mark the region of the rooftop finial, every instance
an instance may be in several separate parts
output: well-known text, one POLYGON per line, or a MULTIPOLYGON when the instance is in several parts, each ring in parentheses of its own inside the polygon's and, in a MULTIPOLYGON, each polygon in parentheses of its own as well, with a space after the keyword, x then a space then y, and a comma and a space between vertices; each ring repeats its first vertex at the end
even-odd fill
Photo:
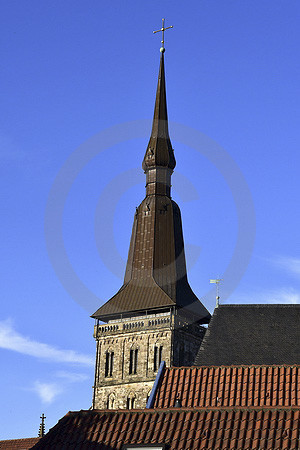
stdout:
POLYGON ((173 26, 165 27, 164 26, 165 19, 163 17, 162 22, 162 28, 158 30, 152 32, 154 33, 154 34, 158 32, 162 32, 162 38, 161 42, 162 46, 160 49, 160 52, 163 53, 165 52, 164 41, 164 31, 168 29, 173 28, 173 26))
POLYGON ((40 418, 41 418, 41 423, 39 428, 39 432, 38 436, 41 438, 45 435, 45 421, 46 417, 43 412, 40 418))
POLYGON ((223 281, 223 279, 219 278, 215 279, 211 279, 210 282, 211 284, 215 284, 216 286, 216 307, 218 307, 220 302, 220 291, 219 293, 220 285, 221 281, 223 281))

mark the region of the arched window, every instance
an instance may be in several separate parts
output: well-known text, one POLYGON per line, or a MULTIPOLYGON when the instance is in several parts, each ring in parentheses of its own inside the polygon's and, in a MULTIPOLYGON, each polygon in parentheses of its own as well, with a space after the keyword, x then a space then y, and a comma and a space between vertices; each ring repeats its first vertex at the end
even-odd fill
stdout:
POLYGON ((134 409, 136 405, 136 398, 135 394, 131 392, 129 395, 128 394, 126 405, 127 403, 127 409, 134 409))
POLYGON ((113 373, 114 356, 114 352, 112 351, 107 351, 105 354, 105 377, 111 377, 113 373))
POLYGON ((159 344, 156 344, 154 347, 154 362, 153 367, 154 365, 154 371, 157 371, 162 361, 162 358, 163 346, 159 344))
POLYGON ((108 395, 107 402, 107 409, 115 409, 115 395, 116 394, 112 393, 108 395))
POLYGON ((138 358, 138 348, 132 348, 131 350, 130 348, 129 363, 129 374, 137 374, 138 358))

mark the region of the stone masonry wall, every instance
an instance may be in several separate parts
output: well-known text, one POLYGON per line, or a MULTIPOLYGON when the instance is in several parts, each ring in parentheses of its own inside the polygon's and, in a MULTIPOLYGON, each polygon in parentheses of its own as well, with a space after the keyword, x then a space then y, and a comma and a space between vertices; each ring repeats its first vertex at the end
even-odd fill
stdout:
POLYGON ((121 409, 129 407, 144 408, 154 382, 157 372, 154 367, 154 347, 162 347, 161 359, 169 366, 176 365, 192 365, 203 336, 203 329, 187 322, 169 312, 160 314, 137 317, 111 322, 105 325, 95 326, 95 332, 94 336, 97 342, 97 351, 93 407, 99 409, 107 408, 114 409, 121 409), (130 350, 138 350, 137 372, 129 374, 130 356, 130 350), (113 353, 113 366, 111 375, 105 375, 106 353, 113 353))

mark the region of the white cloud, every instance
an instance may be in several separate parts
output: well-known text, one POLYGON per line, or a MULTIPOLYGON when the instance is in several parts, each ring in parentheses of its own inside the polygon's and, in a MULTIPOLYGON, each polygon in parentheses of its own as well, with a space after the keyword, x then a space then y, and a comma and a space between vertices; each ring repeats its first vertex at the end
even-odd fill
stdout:
POLYGON ((42 402, 46 404, 49 404, 56 400, 57 396, 61 394, 65 391, 69 389, 70 384, 77 382, 82 382, 86 381, 89 377, 88 375, 81 373, 77 373, 65 371, 59 371, 54 374, 54 378, 59 379, 59 381, 54 381, 48 382, 36 380, 34 383, 33 387, 25 389, 33 392, 37 394, 42 402))
POLYGON ((235 300, 231 302, 229 299, 228 303, 251 304, 300 304, 300 292, 290 287, 284 287, 277 289, 269 290, 255 291, 244 294, 238 294, 235 300))
POLYGON ((23 336, 14 329, 11 320, 0 321, 0 348, 11 350, 27 355, 55 362, 71 363, 76 364, 80 364, 88 366, 94 366, 94 358, 88 355, 82 354, 72 350, 64 350, 58 349, 48 344, 37 342, 26 336, 23 336))
POLYGON ((81 382, 85 381, 90 378, 89 375, 81 373, 77 373, 65 371, 59 371, 55 373, 56 378, 57 377, 63 379, 66 381, 71 383, 76 382, 81 382))
POLYGON ((300 293, 295 290, 296 289, 290 288, 283 288, 278 291, 274 291, 268 294, 269 299, 267 303, 272 303, 291 304, 299 304, 300 302, 300 293))
POLYGON ((53 402, 54 400, 62 391, 61 387, 55 383, 48 383, 37 381, 36 381, 34 385, 33 391, 37 393, 43 403, 49 404, 53 402))
POLYGON ((279 256, 269 260, 271 263, 289 273, 289 274, 296 275, 298 278, 300 275, 300 258, 285 256, 279 256))

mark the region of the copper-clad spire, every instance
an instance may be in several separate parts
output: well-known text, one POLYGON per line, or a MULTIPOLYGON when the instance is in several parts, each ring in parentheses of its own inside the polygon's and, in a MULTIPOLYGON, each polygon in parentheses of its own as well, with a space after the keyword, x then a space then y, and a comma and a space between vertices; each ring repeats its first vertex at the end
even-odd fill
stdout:
POLYGON ((106 321, 113 317, 129 314, 138 314, 170 308, 183 309, 193 315, 198 322, 209 323, 210 314, 192 291, 187 278, 182 227, 179 206, 170 198, 171 176, 176 163, 168 131, 164 62, 164 47, 162 47, 152 130, 149 142, 143 162, 143 168, 146 174, 146 197, 136 210, 123 286, 113 297, 96 311, 92 317, 106 321))
POLYGON ((151 136, 147 147, 142 166, 145 171, 156 166, 170 168, 172 171, 175 167, 176 163, 169 135, 168 126, 167 104, 166 99, 165 71, 164 66, 164 52, 161 52, 160 64, 158 80, 154 113, 151 136))

